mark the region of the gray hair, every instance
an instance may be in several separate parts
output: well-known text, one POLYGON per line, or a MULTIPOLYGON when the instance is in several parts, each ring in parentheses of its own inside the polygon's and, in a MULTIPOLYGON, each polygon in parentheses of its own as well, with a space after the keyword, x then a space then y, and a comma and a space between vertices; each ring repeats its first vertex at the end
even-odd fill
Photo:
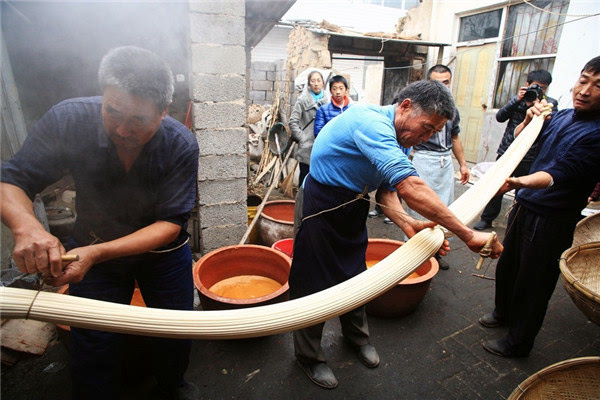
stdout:
POLYGON ((169 66, 154 53, 142 48, 134 46, 125 46, 111 49, 101 60, 98 74, 99 84, 102 91, 111 85, 130 94, 151 100, 155 103, 160 111, 164 111, 172 101, 174 86, 173 75, 169 66))
POLYGON ((421 80, 410 84, 399 91, 394 98, 395 102, 400 103, 406 99, 411 99, 412 105, 416 107, 417 111, 421 111, 430 114, 436 114, 453 121, 455 114, 455 105, 450 91, 445 85, 437 81, 425 80, 421 80))

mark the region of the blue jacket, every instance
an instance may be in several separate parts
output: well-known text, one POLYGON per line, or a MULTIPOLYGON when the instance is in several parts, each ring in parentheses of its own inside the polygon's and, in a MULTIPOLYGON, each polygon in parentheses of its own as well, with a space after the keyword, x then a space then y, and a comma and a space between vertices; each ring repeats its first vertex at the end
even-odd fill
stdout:
POLYGON ((331 120, 338 115, 342 113, 348 109, 352 104, 351 102, 342 108, 338 106, 332 101, 329 102, 318 109, 316 114, 314 128, 314 132, 315 138, 324 126, 331 120))

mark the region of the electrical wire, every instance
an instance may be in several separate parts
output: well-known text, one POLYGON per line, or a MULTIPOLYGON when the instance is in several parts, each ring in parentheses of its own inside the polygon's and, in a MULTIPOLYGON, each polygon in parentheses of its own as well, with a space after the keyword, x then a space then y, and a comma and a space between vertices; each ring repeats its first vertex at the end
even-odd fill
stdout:
MULTIPOLYGON (((541 31, 550 29, 554 28, 574 22, 593 17, 600 16, 600 12, 595 14, 592 14, 583 16, 579 18, 569 21, 567 21, 550 26, 545 27, 537 30, 511 36, 495 41, 495 43, 499 43, 516 38, 536 33, 541 31)), ((408 66, 396 67, 384 67, 384 70, 400 70, 405 69, 420 68, 432 64, 436 64, 439 62, 436 60, 408 66)), ((476 48, 471 48, 462 50, 451 56, 445 57, 441 60, 453 59, 451 58, 461 55, 470 51, 476 50, 476 48)))
POLYGON ((588 14, 571 14, 556 12, 550 11, 535 5, 528 0, 523 0, 525 4, 526 4, 533 8, 541 11, 541 12, 553 15, 563 16, 576 17, 582 17, 591 16, 588 14))

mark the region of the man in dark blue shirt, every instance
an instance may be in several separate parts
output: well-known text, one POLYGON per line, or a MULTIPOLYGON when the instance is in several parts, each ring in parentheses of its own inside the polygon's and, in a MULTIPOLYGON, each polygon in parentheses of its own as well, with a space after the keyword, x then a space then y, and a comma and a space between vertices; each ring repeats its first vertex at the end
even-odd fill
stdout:
MULTIPOLYGON (((132 46, 112 49, 102 60, 98 75, 103 97, 70 99, 56 105, 34 126, 20 151, 9 161, 2 165, 2 220, 11 230, 15 239, 14 260, 20 271, 43 274, 46 282, 55 286, 69 284, 70 295, 120 303, 129 304, 136 281, 147 306, 183 310, 193 310, 192 262, 186 226, 196 198, 198 144, 193 134, 183 125, 166 114, 174 91, 171 69, 152 52, 132 46), (60 258, 66 251, 61 242, 45 230, 34 216, 31 199, 49 185, 61 178, 65 171, 72 175, 77 195, 77 218, 73 234, 66 246, 80 260, 64 265, 60 258)), ((74 398, 89 399, 119 398, 124 335, 72 327, 71 332, 71 368, 74 398)), ((158 393, 167 398, 183 398, 198 391, 194 385, 184 381, 183 376, 188 364, 191 340, 157 339, 153 346, 158 393)))
MULTIPOLYGON (((547 103, 553 104, 553 112, 557 111, 558 101, 545 95, 546 90, 552 81, 552 76, 547 70, 536 70, 530 72, 527 76, 527 85, 520 88, 518 93, 509 100, 496 114, 496 121, 501 122, 508 121, 500 144, 497 151, 497 160, 501 157, 515 139, 514 130, 525 118, 527 110, 532 106, 535 101, 546 100, 547 103), (539 97, 533 100, 529 97, 531 93, 536 93, 539 97), (535 85, 537 85, 537 90, 530 90, 535 85)), ((501 210, 503 195, 497 195, 489 201, 482 213, 480 221, 474 225, 474 229, 479 230, 484 230, 492 227, 493 220, 498 217, 501 210)), ((512 176, 518 177, 528 174, 537 151, 537 143, 534 143, 513 172, 512 176)))
MULTIPOLYGON (((479 321, 483 326, 491 328, 509 326, 508 334, 502 338, 485 341, 482 346, 493 354, 506 357, 524 357, 529 355, 544 319, 548 303, 552 295, 560 272, 558 262, 561 253, 571 245, 575 226, 600 175, 600 56, 594 58, 587 63, 573 89, 573 108, 553 113, 540 134, 539 152, 528 175, 508 178, 500 193, 513 189, 519 189, 516 199, 516 204, 509 216, 504 244, 505 248, 498 262, 496 270, 496 291, 494 311, 481 317, 479 321)), ((528 110, 524 122, 515 129, 516 137, 535 115, 539 114, 543 104, 537 104, 528 110)))

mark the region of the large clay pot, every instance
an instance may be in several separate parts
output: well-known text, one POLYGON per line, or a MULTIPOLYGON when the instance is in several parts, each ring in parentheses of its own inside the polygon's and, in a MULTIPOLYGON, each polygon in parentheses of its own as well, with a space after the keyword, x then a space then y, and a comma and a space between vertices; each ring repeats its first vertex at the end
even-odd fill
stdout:
MULTIPOLYGON (((366 306, 366 310, 368 314, 381 317, 400 317, 408 315, 414 312, 425 296, 429 288, 432 278, 439 272, 439 266, 436 259, 432 257, 418 268, 411 277, 406 278, 391 289, 372 300, 366 306)), ((399 248, 405 242, 385 239, 369 239, 366 254, 367 264, 370 261, 380 261, 399 248)))
POLYGON ((278 250, 282 252, 288 256, 288 257, 293 258, 293 249, 294 239, 292 238, 285 238, 287 239, 282 239, 274 243, 271 247, 276 250, 278 250))
POLYGON ((292 238, 294 235, 293 229, 295 200, 275 200, 266 202, 259 219, 257 223, 260 238, 263 244, 269 247, 279 240, 287 238, 292 238))
POLYGON ((203 310, 220 310, 250 307, 269 304, 289 300, 289 290, 288 279, 291 266, 291 259, 281 252, 264 246, 246 244, 242 245, 227 246, 213 251, 205 255, 195 263, 193 270, 194 282, 198 292, 203 310), (238 299, 223 297, 212 292, 208 289, 221 280, 241 275, 257 275, 273 279, 282 285, 279 289, 265 296, 245 299, 238 299))

